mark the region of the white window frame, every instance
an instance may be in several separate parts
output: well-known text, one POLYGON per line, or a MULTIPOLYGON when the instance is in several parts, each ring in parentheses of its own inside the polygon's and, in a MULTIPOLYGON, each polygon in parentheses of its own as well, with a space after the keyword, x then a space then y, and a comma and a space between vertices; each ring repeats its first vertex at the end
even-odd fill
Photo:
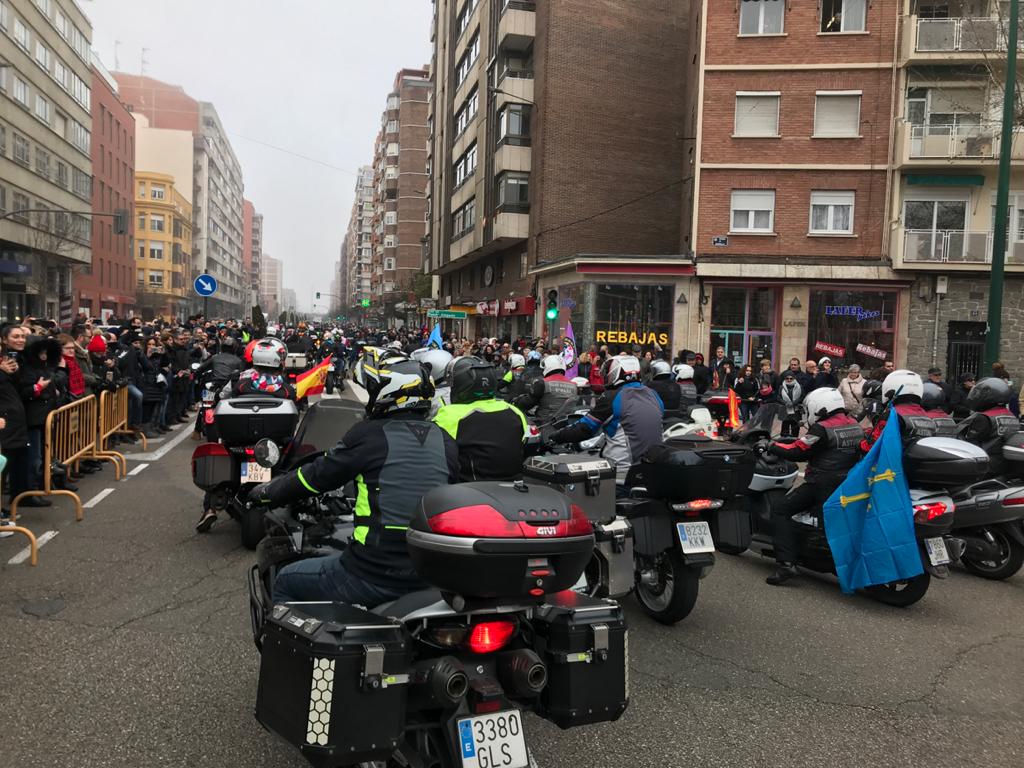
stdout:
POLYGON ((743 7, 747 4, 741 1, 738 16, 739 29, 738 36, 748 37, 785 35, 786 9, 786 4, 789 0, 776 0, 782 8, 782 19, 781 30, 778 32, 763 32, 765 15, 763 9, 767 7, 767 0, 763 2, 759 1, 757 6, 761 9, 758 20, 758 32, 754 33, 747 32, 747 33, 742 32, 742 21, 743 7))
MULTIPOLYGON (((820 34, 826 35, 839 34, 854 34, 867 32, 867 19, 869 8, 869 0, 860 0, 863 4, 864 8, 863 13, 863 25, 861 28, 852 30, 846 28, 847 15, 845 5, 849 0, 840 0, 843 4, 843 10, 841 13, 841 25, 839 29, 831 31, 826 31, 820 28, 824 25, 824 19, 819 19, 819 28, 820 34)), ((824 2, 821 5, 821 12, 824 16, 824 2)))
POLYGON ((385 214, 384 221, 385 225, 397 225, 397 211, 387 211, 385 214))
POLYGON ((735 189, 731 191, 730 204, 730 219, 729 224, 730 232, 740 234, 774 234, 774 219, 776 196, 776 190, 735 189), (769 220, 767 228, 759 228, 753 226, 755 212, 767 209, 750 207, 736 208, 736 198, 741 195, 759 195, 770 196, 769 220), (735 227, 735 213, 738 209, 748 212, 747 227, 735 227))
POLYGON ((399 124, 397 120, 388 120, 386 126, 386 133, 393 133, 398 132, 399 128, 399 124))
POLYGON ((773 138, 778 138, 780 134, 780 122, 781 92, 777 91, 739 91, 735 93, 734 112, 734 126, 733 133, 734 137, 773 138), (739 117, 741 113, 739 100, 751 98, 765 99, 770 98, 775 98, 775 133, 740 133, 739 117))
POLYGON ((53 75, 53 79, 61 86, 63 90, 68 91, 70 80, 69 70, 65 64, 58 58, 55 58, 53 75))
POLYGON ((149 241, 148 258, 155 260, 164 260, 164 245, 163 241, 155 240, 157 241, 149 241))
POLYGON ((384 235, 384 239, 383 246, 386 248, 395 248, 398 244, 398 240, 397 235, 392 234, 384 235))
POLYGON ((166 220, 165 216, 158 214, 150 214, 149 221, 149 230, 155 232, 165 232, 166 226, 166 220))
POLYGON ((12 95, 13 99, 27 108, 29 105, 29 87, 27 82, 15 75, 13 78, 12 95))
POLYGON ((26 51, 28 51, 30 42, 29 32, 27 27, 20 19, 15 18, 14 23, 13 36, 16 43, 26 51))
POLYGON ((148 285, 151 287, 164 287, 164 274, 163 270, 148 270, 148 285))
POLYGON ((49 73, 52 56, 50 51, 41 40, 37 39, 35 42, 35 46, 34 59, 37 65, 39 66, 49 73))
POLYGON ((151 199, 156 200, 164 200, 166 197, 166 188, 160 184, 150 184, 150 191, 151 199))
POLYGON ((856 211, 856 195, 854 191, 838 190, 812 190, 810 196, 808 230, 809 235, 852 235, 854 231, 854 219, 856 211), (813 224, 814 220, 813 212, 815 206, 828 206, 829 229, 815 229, 813 224), (833 225, 836 207, 846 206, 850 208, 848 229, 837 229, 833 225))
POLYGON ((52 109, 50 102, 38 92, 35 95, 34 115, 48 125, 50 124, 52 109))
POLYGON ((815 94, 815 105, 812 138, 839 139, 861 138, 860 130, 861 114, 863 104, 863 92, 859 90, 818 90, 815 94), (824 134, 818 132, 818 111, 820 99, 854 97, 858 98, 857 115, 852 134, 824 134))

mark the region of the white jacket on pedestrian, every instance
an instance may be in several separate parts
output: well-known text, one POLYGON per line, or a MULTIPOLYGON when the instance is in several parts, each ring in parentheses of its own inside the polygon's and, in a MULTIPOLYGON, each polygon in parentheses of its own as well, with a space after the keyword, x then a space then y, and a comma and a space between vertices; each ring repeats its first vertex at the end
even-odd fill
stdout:
POLYGON ((865 381, 863 375, 854 380, 847 376, 840 381, 838 389, 844 401, 845 406, 848 412, 855 415, 861 411, 863 398, 862 393, 865 381))

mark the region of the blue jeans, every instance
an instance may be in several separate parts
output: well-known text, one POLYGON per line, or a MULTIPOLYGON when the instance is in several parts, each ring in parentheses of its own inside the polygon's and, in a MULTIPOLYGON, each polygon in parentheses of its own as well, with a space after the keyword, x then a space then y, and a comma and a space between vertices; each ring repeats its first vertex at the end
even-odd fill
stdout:
POLYGON ((133 384, 128 384, 127 387, 129 395, 129 403, 128 426, 138 426, 142 423, 143 415, 143 394, 141 390, 133 384))
POLYGON ((408 590, 384 587, 365 580, 348 572, 338 555, 305 559, 285 566, 278 574, 273 587, 273 603, 311 601, 338 601, 372 608, 406 594, 408 590))

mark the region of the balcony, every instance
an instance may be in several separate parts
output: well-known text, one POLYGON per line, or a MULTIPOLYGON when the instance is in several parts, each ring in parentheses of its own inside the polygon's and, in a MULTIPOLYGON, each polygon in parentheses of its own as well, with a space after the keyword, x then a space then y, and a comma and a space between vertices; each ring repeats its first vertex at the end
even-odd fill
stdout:
MULTIPOLYGON (((996 124, 974 125, 903 125, 900 130, 903 134, 904 162, 911 165, 940 164, 944 166, 952 165, 981 165, 998 162, 1002 140, 1000 126, 996 124)), ((1024 130, 1014 131, 1011 158, 1015 162, 1024 161, 1024 130)))
MULTIPOLYGON (((992 233, 988 231, 972 230, 917 230, 901 228, 903 239, 903 262, 907 265, 925 265, 949 267, 980 265, 990 265, 992 258, 992 233)), ((1024 267, 1024 241, 1009 242, 1006 257, 1007 266, 1024 267)))
POLYGON ((533 42, 536 34, 536 3, 523 0, 505 0, 501 10, 501 15, 498 27, 498 35, 499 47, 508 51, 526 51, 533 42))
MULTIPOLYGON (((909 60, 953 63, 978 60, 983 61, 993 53, 1005 53, 1007 46, 1006 22, 997 17, 957 17, 941 19, 928 19, 911 16, 906 19, 904 38, 906 42, 904 57, 909 60)), ((1024 50, 1024 35, 1019 35, 1018 50, 1024 50)))

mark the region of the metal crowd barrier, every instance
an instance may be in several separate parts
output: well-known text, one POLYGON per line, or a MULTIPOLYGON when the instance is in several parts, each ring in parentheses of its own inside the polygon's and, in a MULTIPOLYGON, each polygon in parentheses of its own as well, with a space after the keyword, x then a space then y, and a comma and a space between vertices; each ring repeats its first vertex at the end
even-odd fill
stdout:
POLYGON ((127 387, 121 386, 112 391, 105 390, 100 393, 99 402, 100 431, 99 440, 99 448, 101 452, 115 453, 110 451, 107 444, 110 438, 116 435, 122 434, 134 436, 142 441, 143 450, 148 450, 148 442, 144 434, 137 430, 128 429, 129 395, 127 387))
POLYGON ((35 567, 38 563, 38 548, 36 538, 31 530, 20 526, 10 525, 4 527, 4 532, 11 532, 20 534, 28 538, 30 550, 30 565, 35 567))

